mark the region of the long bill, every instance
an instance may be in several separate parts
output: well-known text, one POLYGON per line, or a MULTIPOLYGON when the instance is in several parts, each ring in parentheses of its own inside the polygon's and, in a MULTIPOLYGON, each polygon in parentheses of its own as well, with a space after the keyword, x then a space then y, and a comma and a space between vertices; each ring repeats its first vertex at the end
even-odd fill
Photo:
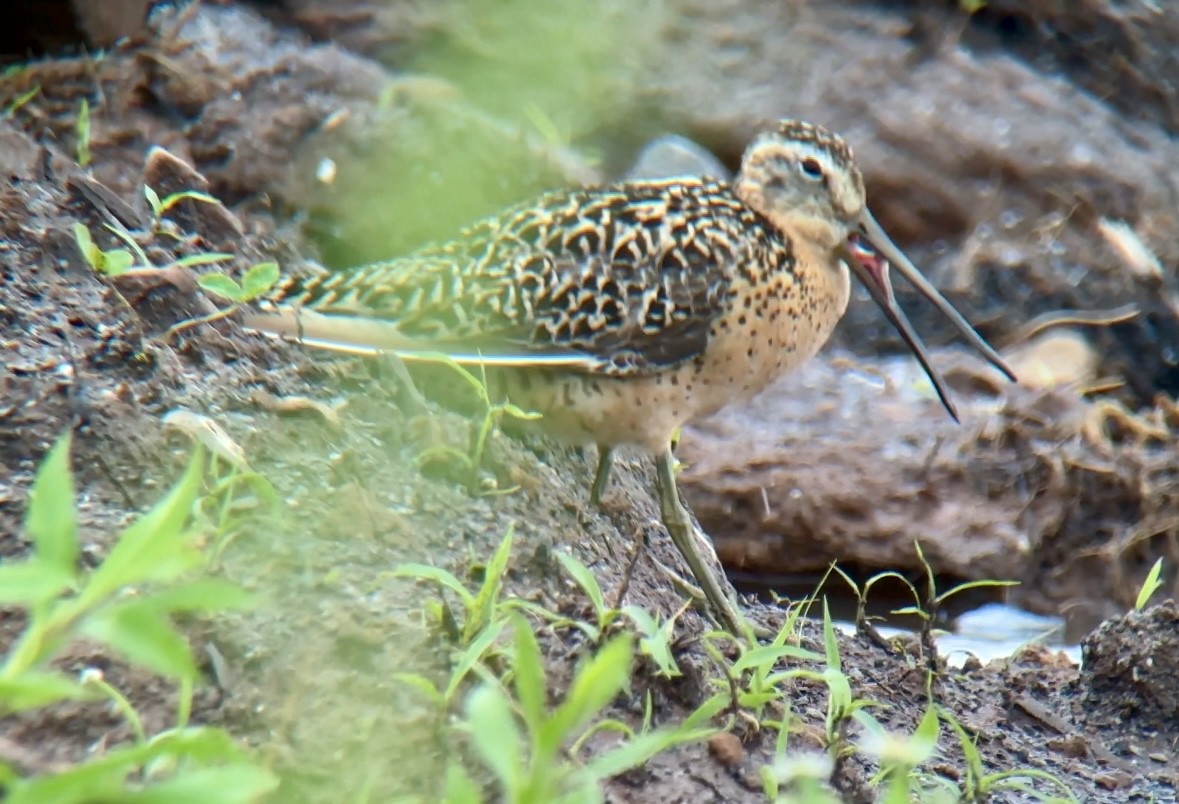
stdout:
POLYGON ((846 247, 845 259, 851 269, 861 281, 914 354, 929 378, 948 413, 957 421, 958 415, 942 376, 933 366, 926 348, 896 301, 889 275, 889 262, 927 299, 945 315, 985 359, 1012 380, 1016 380, 1014 373, 1001 357, 952 305, 920 272, 886 234, 866 208, 861 216, 860 225, 865 239, 875 253, 853 239, 846 247))

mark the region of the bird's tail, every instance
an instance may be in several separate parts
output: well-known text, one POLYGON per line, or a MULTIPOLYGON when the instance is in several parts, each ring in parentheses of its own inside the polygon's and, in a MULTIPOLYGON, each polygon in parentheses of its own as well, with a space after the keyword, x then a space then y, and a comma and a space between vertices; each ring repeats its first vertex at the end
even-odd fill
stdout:
POLYGON ((265 305, 263 310, 247 312, 241 321, 246 329, 313 347, 351 354, 369 355, 421 351, 421 345, 400 333, 394 323, 385 320, 345 315, 323 314, 296 304, 281 303, 265 305))
POLYGON ((244 314, 242 321, 246 329, 310 347, 357 355, 391 354, 406 360, 427 361, 451 360, 461 364, 506 367, 563 368, 583 370, 593 363, 593 358, 583 353, 562 350, 538 351, 505 344, 429 343, 405 335, 389 320, 353 315, 327 314, 288 304, 269 305, 263 310, 244 314))

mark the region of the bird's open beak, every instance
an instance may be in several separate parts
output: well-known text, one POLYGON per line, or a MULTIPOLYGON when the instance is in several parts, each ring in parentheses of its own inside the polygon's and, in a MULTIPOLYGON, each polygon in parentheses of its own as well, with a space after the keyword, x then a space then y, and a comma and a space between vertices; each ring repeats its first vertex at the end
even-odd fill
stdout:
POLYGON ((932 364, 925 346, 896 302, 889 275, 890 263, 927 299, 935 305, 982 355, 989 362, 1014 381, 1016 376, 999 355, 952 305, 919 271, 886 234, 866 208, 860 219, 860 233, 851 236, 843 250, 843 257, 912 351, 930 379, 942 403, 951 416, 957 421, 958 415, 942 377, 932 364))

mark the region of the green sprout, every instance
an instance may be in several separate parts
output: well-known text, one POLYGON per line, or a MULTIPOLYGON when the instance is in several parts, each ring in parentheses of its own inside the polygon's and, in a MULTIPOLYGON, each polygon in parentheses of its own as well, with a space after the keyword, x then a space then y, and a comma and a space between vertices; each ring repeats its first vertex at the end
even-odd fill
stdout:
POLYGON ((55 444, 38 470, 29 497, 24 529, 32 546, 28 558, 0 565, 0 605, 25 609, 27 625, 0 661, 0 717, 69 700, 106 700, 124 717, 134 736, 132 744, 111 749, 76 766, 60 771, 24 777, 0 761, 0 782, 8 804, 54 803, 79 804, 101 800, 141 801, 197 800, 245 804, 276 788, 278 780, 239 749, 223 729, 188 725, 198 670, 186 640, 171 622, 174 615, 185 613, 211 614, 245 606, 249 598, 237 586, 214 578, 187 578, 203 563, 198 534, 187 525, 203 471, 203 452, 196 450, 184 474, 162 500, 124 529, 101 564, 90 573, 79 569, 80 548, 74 485, 69 468, 70 435, 65 435, 55 444), (82 638, 99 642, 127 660, 178 683, 177 725, 151 737, 130 701, 95 669, 86 669, 77 681, 53 669, 53 662, 69 644, 82 638))

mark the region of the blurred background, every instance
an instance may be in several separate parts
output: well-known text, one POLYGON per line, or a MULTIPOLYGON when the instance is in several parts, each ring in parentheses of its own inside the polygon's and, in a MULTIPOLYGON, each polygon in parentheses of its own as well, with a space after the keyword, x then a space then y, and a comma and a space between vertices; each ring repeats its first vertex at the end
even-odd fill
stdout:
MULTIPOLYGON (((860 578, 890 568, 919 577, 916 538, 944 583, 992 578, 1019 580, 1003 601, 1067 625, 1069 641, 1131 604, 1150 565, 1165 556, 1168 591, 1179 559, 1179 277, 1179 3, 1144 0, 824 0, 549 0, 306 0, 153 4, 139 0, 7 1, 0 38, 6 117, 0 159, 6 177, 36 175, 37 143, 73 150, 79 97, 92 108, 89 175, 116 195, 139 205, 146 149, 160 144, 190 163, 241 224, 238 235, 261 253, 280 254, 285 271, 319 263, 336 269, 401 254, 545 189, 644 174, 734 171, 750 136, 779 117, 802 117, 841 132, 855 149, 875 216, 918 266, 1014 364, 1022 382, 1011 386, 954 344, 952 327, 904 286, 897 293, 960 397, 963 425, 948 421, 903 345, 865 294, 858 291, 829 348, 805 369, 750 404, 689 429, 680 447, 684 491, 735 581, 752 591, 809 589, 833 559, 860 578)), ((355 487, 323 504, 350 525, 358 510, 376 538, 408 543, 424 495, 439 522, 459 504, 402 469, 389 470, 406 494, 355 487)), ((208 394, 238 391, 240 359, 193 348, 208 394)), ((369 443, 329 443, 335 451, 323 476, 360 478, 376 462, 369 443)), ((406 439, 377 404, 353 406, 373 444, 406 439)), ((335 649, 363 654, 381 639, 352 614, 322 613, 356 626, 335 649)), ((353 568, 387 561, 371 544, 359 551, 326 542, 316 549, 353 568)), ((146 409, 207 391, 154 387, 146 409)), ((57 253, 49 217, 18 225, 44 234, 46 254, 57 253)), ((284 491, 314 499, 320 478, 304 475, 284 491)), ((283 559, 322 581, 323 565, 288 553, 283 559)), ((462 541, 448 532, 425 544, 460 552, 462 541)), ((290 726, 306 737, 328 714, 290 726)), ((299 666, 323 670, 309 647, 299 666)), ((368 614, 385 604, 361 594, 368 614)), ((12 446, 11 467, 30 457, 12 446)), ((581 479, 561 475, 576 497, 581 479)), ((503 534, 498 520, 479 532, 503 534)))

